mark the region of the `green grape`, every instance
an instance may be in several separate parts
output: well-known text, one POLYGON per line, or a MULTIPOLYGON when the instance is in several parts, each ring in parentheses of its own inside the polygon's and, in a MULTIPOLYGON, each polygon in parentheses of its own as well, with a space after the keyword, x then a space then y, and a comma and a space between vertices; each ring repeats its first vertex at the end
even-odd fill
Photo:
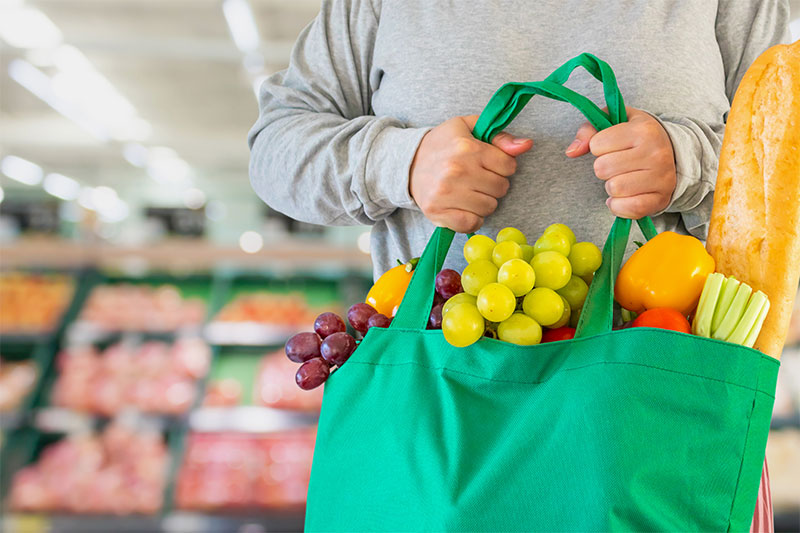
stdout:
POLYGON ((580 315, 582 311, 582 307, 577 309, 572 309, 569 321, 569 326, 573 328, 577 328, 578 322, 580 318, 580 315))
POLYGON ((576 237, 573 231, 566 224, 556 223, 552 224, 545 229, 544 234, 553 231, 557 231, 562 233, 568 237, 570 246, 576 244, 576 237))
POLYGON ((507 227, 499 231, 496 238, 497 243, 507 241, 511 241, 515 242, 520 245, 527 245, 527 240, 525 236, 519 229, 511 227, 507 227))
POLYGON ((565 256, 554 251, 546 251, 535 255, 531 262, 531 264, 535 272, 535 286, 549 288, 555 290, 561 289, 568 283, 572 274, 572 270, 569 260, 565 256))
POLYGON ((562 297, 550 288, 535 288, 527 295, 523 301, 523 312, 542 326, 550 327, 561 319, 564 313, 564 303, 562 297))
POLYGON ((492 262, 485 259, 478 259, 467 265, 462 273, 461 280, 465 292, 476 297, 484 286, 497 281, 498 267, 492 262))
POLYGON ((497 330, 498 338, 503 341, 519 345, 533 345, 541 343, 542 333, 541 326, 532 318, 522 313, 514 313, 507 319, 499 324, 497 330))
POLYGON ((534 287, 535 275, 533 267, 522 259, 512 259, 503 264, 499 270, 497 278, 498 282, 510 288, 514 295, 518 297, 527 294, 534 287))
POLYGON ((477 298, 477 307, 483 317, 492 322, 501 322, 505 320, 514 313, 516 306, 516 298, 511 290, 506 286, 500 283, 491 283, 482 288, 477 298))
POLYGON ((589 274, 582 276, 580 276, 583 281, 588 285, 586 286, 591 286, 594 277, 594 273, 589 273, 589 274))
POLYGON ((577 309, 583 306, 588 293, 588 286, 584 280, 577 276, 573 275, 565 286, 557 290, 556 292, 567 300, 571 309, 577 309))
POLYGON ((530 262, 534 255, 534 247, 530 245, 526 244, 522 244, 524 245, 520 245, 523 253, 523 255, 522 259, 527 262, 530 262))
POLYGON ((442 321, 442 331, 447 342, 456 347, 463 347, 468 346, 476 342, 484 335, 485 329, 485 322, 476 306, 470 303, 461 303, 452 307, 442 321))
POLYGON ((563 327, 569 324, 571 316, 571 312, 569 302, 562 295, 563 305, 563 311, 562 315, 557 322, 550 326, 552 328, 558 328, 563 327))
POLYGON ((571 247, 568 236, 560 231, 554 230, 547 232, 534 243, 534 254, 538 254, 547 251, 555 251, 565 256, 569 255, 571 247))
POLYGON ((593 273, 599 268, 602 263, 602 254, 599 248, 591 242, 581 242, 572 246, 572 248, 569 254, 569 259, 573 272, 580 277, 593 273))
POLYGON ((476 296, 464 292, 455 295, 448 299, 445 303, 442 309, 442 316, 444 316, 451 308, 460 303, 470 303, 474 305, 476 304, 477 300, 476 296))
POLYGON ((517 243, 513 241, 505 241, 497 244, 492 251, 492 260, 498 268, 511 259, 522 259, 523 255, 521 246, 517 243))
POLYGON ((476 234, 469 238, 465 244, 463 252, 465 260, 469 263, 471 263, 480 259, 491 260, 492 258, 492 252, 496 244, 490 237, 476 234))

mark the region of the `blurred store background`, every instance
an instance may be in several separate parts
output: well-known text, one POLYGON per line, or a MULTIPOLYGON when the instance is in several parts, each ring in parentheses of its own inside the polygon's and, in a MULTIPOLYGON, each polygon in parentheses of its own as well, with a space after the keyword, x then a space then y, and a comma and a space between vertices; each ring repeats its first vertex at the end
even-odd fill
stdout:
MULTIPOLYGON (((318 12, 320 0, 0 0, 0 500, 3 531, 166 531, 171 532, 300 530, 321 392, 300 392, 293 383, 294 367, 282 354, 282 343, 292 331, 307 329, 319 309, 336 310, 363 298, 371 282, 368 228, 324 228, 298 223, 266 209, 249 186, 246 134, 257 115, 256 89, 264 77, 285 67, 296 35, 318 12)), ((768 451, 779 530, 800 530, 800 315, 798 311, 783 362, 768 451)), ((794 39, 800 38, 800 0, 792 1, 794 39)))

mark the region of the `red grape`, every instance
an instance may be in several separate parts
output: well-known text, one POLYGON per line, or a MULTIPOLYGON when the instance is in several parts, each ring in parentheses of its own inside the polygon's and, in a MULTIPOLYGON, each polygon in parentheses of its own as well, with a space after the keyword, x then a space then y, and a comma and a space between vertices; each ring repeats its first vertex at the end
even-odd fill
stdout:
POLYGON ((314 389, 326 381, 330 373, 330 366, 321 358, 317 357, 309 360, 301 365, 296 374, 296 383, 301 389, 308 390, 314 389))
POLYGON ((367 330, 373 327, 388 328, 391 322, 391 319, 380 313, 376 313, 369 318, 367 326, 367 330))
POLYGON ((445 303, 446 299, 441 296, 438 292, 434 292, 434 299, 433 304, 434 306, 440 304, 445 303))
POLYGON ((298 363, 302 363, 316 357, 320 357, 321 353, 320 350, 321 342, 319 336, 313 332, 303 332, 295 335, 286 342, 285 351, 288 358, 292 361, 298 363))
POLYGON ((427 329, 442 329, 442 310, 444 304, 440 303, 433 307, 430 314, 427 329))
POLYGON ((463 288, 461 282, 461 277, 459 273, 451 269, 443 269, 436 277, 435 284, 436 292, 446 300, 457 294, 463 292, 463 288))
POLYGON ((340 366, 348 359, 356 347, 356 341, 351 335, 341 332, 333 334, 325 339, 321 345, 321 352, 323 359, 330 364, 334 364, 340 366))
POLYGON ((321 314, 315 319, 314 326, 314 330, 322 340, 334 333, 346 331, 346 326, 342 318, 331 312, 326 312, 321 314))
POLYGON ((363 334, 366 334, 369 318, 378 312, 371 306, 365 303, 356 303, 348 309, 347 319, 355 330, 363 334))

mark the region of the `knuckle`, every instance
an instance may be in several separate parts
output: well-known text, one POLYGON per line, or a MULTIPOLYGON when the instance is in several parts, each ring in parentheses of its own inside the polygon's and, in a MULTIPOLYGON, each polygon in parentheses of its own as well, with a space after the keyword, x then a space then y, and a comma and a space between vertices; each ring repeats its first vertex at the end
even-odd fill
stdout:
POLYGON ((454 150, 456 154, 463 155, 473 154, 476 149, 476 145, 471 138, 464 137, 459 137, 455 139, 454 146, 454 150))
POLYGON ((454 159, 450 159, 445 163, 443 171, 443 176, 445 179, 440 181, 446 182, 449 179, 456 178, 460 176, 464 173, 464 168, 463 164, 454 159))

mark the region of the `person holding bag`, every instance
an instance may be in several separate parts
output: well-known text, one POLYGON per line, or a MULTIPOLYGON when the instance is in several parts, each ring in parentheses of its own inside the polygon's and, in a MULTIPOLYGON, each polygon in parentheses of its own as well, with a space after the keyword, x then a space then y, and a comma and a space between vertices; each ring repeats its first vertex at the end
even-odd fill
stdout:
MULTIPOLYGON (((581 127, 566 154, 576 158, 591 151, 595 155, 594 170, 609 196, 606 204, 615 215, 639 219, 644 235, 650 239, 657 231, 646 215, 667 210, 690 189, 686 179, 681 179, 682 158, 678 150, 680 144, 665 118, 623 106, 613 74, 604 62, 584 53, 539 83, 519 84, 516 91, 531 95, 507 103, 499 90, 480 117, 456 117, 424 133, 409 167, 408 188, 411 196, 424 215, 439 226, 469 232, 485 224, 498 205, 497 199, 505 196, 509 188, 508 177, 517 170, 516 158, 531 149, 530 140, 486 128, 507 127, 534 93, 571 103, 585 113, 590 123, 581 127), (608 112, 598 110, 584 97, 561 86, 576 66, 582 66, 603 83, 608 112), (491 118, 498 105, 510 107, 491 118)), ((628 237, 628 227, 618 219, 614 224, 604 254, 604 281, 593 284, 590 300, 601 307, 583 314, 576 338, 600 335, 610 327, 610 295, 608 283, 612 286, 628 237)), ((420 264, 422 270, 441 267, 453 236, 446 237, 439 229, 433 236, 420 264)), ((641 510, 631 516, 620 516, 614 526, 626 528, 634 524, 652 526, 659 522, 648 522, 648 513, 641 510)), ((737 490, 729 526, 742 524, 743 498, 737 490)), ((467 523, 451 517, 443 521, 436 519, 431 523, 446 524, 457 529, 482 523, 479 518, 467 523)), ((399 328, 415 328, 414 320, 401 308, 398 315, 399 328)), ((778 370, 767 365, 759 374, 767 372, 759 390, 768 391, 771 373, 778 370)), ((332 477, 324 462, 316 479, 341 479, 341 471, 332 477)), ((418 274, 412 282, 419 292, 426 281, 423 274, 418 274)), ((312 514, 312 529, 321 529, 319 510, 312 514)), ((750 471, 753 463, 752 450, 758 450, 757 444, 748 448, 750 471)), ((674 523, 714 524, 698 516, 696 521, 674 523)), ((315 488, 312 480, 312 493, 320 494, 319 480, 315 488)), ((431 304, 422 301, 403 304, 406 309, 415 304, 431 304)), ((763 418, 765 410, 763 402, 757 416, 763 418)), ((681 214, 683 226, 692 218, 681 214)), ((700 194, 699 207, 708 195, 700 194)), ((602 506, 589 512, 604 512, 602 506)), ((259 156, 254 144, 254 160, 259 156)), ((425 347, 419 346, 424 359, 425 347)), ((331 448, 331 440, 322 447, 331 448)), ((571 362, 580 358, 574 353, 571 362)), ((320 206, 320 198, 313 199, 320 206)))

